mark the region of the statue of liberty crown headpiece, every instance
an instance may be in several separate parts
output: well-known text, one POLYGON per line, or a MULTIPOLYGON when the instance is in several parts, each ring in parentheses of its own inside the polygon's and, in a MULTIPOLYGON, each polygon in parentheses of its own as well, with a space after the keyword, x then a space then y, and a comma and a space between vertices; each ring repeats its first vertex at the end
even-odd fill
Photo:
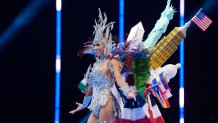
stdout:
POLYGON ((93 45, 98 44, 96 43, 102 42, 104 43, 106 48, 111 52, 115 46, 115 45, 112 40, 112 36, 110 32, 113 28, 113 24, 116 22, 111 22, 107 24, 107 17, 105 13, 102 13, 104 14, 104 18, 103 16, 99 7, 99 17, 98 15, 99 20, 97 21, 95 20, 94 30, 93 34, 95 34, 92 44, 93 42, 93 45))
POLYGON ((100 8, 99 9, 98 21, 95 20, 94 30, 93 35, 94 35, 94 39, 91 41, 86 42, 84 48, 84 49, 79 51, 78 55, 86 54, 90 54, 94 55, 95 53, 94 48, 97 43, 102 42, 104 43, 105 47, 104 52, 105 50, 105 54, 107 50, 110 52, 112 52, 114 49, 116 44, 112 41, 112 36, 110 32, 113 28, 113 24, 116 22, 111 22, 107 24, 107 17, 105 13, 104 12, 102 16, 102 14, 100 8))

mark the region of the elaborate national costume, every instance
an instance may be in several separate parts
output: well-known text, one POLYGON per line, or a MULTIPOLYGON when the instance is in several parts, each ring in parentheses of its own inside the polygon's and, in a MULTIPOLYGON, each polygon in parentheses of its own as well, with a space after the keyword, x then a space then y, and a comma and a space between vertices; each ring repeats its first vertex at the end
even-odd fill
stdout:
POLYGON ((175 11, 170 4, 171 0, 168 0, 165 10, 161 13, 161 17, 157 22, 145 41, 142 41, 144 30, 141 22, 134 26, 129 34, 127 41, 116 45, 112 40, 112 37, 110 31, 113 27, 114 22, 108 23, 107 25, 107 18, 104 13, 104 18, 99 8, 99 20, 96 22, 94 34, 95 34, 93 41, 87 42, 84 50, 79 53, 95 54, 94 46, 99 42, 103 42, 105 46, 105 54, 110 54, 98 57, 95 64, 91 67, 88 68, 86 75, 79 85, 80 90, 86 94, 88 85, 92 85, 92 96, 87 96, 82 105, 89 108, 93 112, 95 116, 98 116, 100 110, 107 102, 109 98, 113 98, 114 114, 119 118, 113 122, 128 123, 164 123, 164 120, 154 99, 152 98, 156 98, 163 108, 169 108, 170 104, 167 99, 171 97, 170 89, 168 83, 176 74, 181 65, 179 63, 175 65, 169 64, 161 67, 163 64, 175 51, 180 42, 186 35, 186 31, 190 24, 190 22, 186 23, 183 27, 176 27, 170 34, 159 41, 160 38, 166 30, 170 20, 172 19, 175 11), (123 78, 129 85, 125 87, 119 87, 117 83, 115 82, 114 73, 110 65, 110 60, 114 58, 119 59, 122 67, 122 72, 123 78), (102 60, 107 60, 107 68, 109 69, 110 77, 106 76, 99 64, 101 64, 102 60), (128 93, 127 88, 131 90, 136 90, 137 92, 136 100, 127 98, 128 93), (88 105, 91 100, 91 103, 88 107, 88 105))

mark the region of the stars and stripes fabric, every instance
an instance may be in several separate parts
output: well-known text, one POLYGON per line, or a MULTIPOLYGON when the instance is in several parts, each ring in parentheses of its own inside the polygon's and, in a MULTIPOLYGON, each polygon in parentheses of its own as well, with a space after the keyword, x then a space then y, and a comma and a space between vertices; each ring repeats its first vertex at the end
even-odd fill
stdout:
POLYGON ((151 94, 150 94, 146 97, 147 99, 148 108, 149 116, 149 120, 150 122, 148 123, 165 123, 165 122, 158 107, 158 106, 153 98, 151 94))
MULTIPOLYGON (((165 123, 158 106, 150 93, 145 97, 145 99, 138 95, 136 97, 136 101, 133 100, 135 99, 127 99, 122 93, 119 88, 117 84, 115 83, 114 87, 111 90, 112 94, 119 104, 121 109, 121 116, 119 120, 117 122, 116 120, 112 123, 165 123)), ((134 90, 135 87, 132 85, 129 86, 131 90, 134 90)))
POLYGON ((201 11, 200 11, 190 20, 193 22, 203 31, 205 31, 209 26, 212 22, 212 20, 201 11))
MULTIPOLYGON (((123 94, 116 83, 115 83, 111 91, 113 95, 116 99, 119 104, 121 112, 121 115, 118 121, 114 121, 114 123, 152 123, 149 120, 148 104, 145 101, 145 100, 138 95, 136 97, 136 101, 133 100, 135 99, 127 99, 123 94)), ((131 90, 135 87, 131 86, 130 87, 131 90)))
POLYGON ((114 96, 117 100, 120 106, 121 110, 121 116, 119 120, 117 122, 116 120, 112 123, 165 123, 158 106, 155 101, 150 94, 146 97, 146 99, 141 98, 138 94, 137 96, 137 100, 135 102, 133 99, 129 99, 125 98, 126 97, 119 92, 119 91, 116 87, 112 89, 112 92, 114 96))

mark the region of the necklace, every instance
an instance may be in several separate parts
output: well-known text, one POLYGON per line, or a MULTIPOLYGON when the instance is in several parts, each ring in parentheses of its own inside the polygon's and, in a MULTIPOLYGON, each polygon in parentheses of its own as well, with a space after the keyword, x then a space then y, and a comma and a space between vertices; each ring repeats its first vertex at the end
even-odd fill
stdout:
POLYGON ((96 57, 96 62, 100 64, 109 57, 105 56, 107 55, 101 55, 98 57, 96 57))

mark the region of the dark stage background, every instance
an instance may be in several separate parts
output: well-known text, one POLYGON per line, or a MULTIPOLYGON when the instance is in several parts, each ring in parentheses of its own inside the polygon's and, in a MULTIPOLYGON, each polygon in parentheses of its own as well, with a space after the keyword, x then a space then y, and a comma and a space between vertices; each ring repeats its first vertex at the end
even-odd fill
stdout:
MULTIPOLYGON (((54 114, 55 63, 55 44, 56 38, 55 31, 55 1, 50 1, 33 20, 22 29, 18 30, 18 35, 11 34, 12 38, 9 43, 0 49, 0 107, 1 113, 0 123, 12 123, 16 122, 25 123, 52 123, 54 114)), ((186 9, 185 16, 187 22, 202 6, 204 11, 213 21, 212 25, 203 33, 196 25, 192 24, 187 32, 187 37, 185 40, 185 123, 218 123, 218 114, 216 110, 218 109, 217 92, 217 71, 218 67, 217 54, 217 46, 218 12, 217 10, 218 0, 190 0, 186 2, 186 9), (204 7, 208 2, 213 4, 204 7)), ((76 107, 75 101, 82 102, 83 94, 76 88, 83 76, 89 64, 94 61, 92 56, 85 56, 80 59, 77 55, 78 50, 82 48, 82 42, 85 42, 92 35, 94 22, 98 15, 99 6, 103 12, 106 12, 109 21, 116 21, 115 27, 111 34, 118 35, 118 0, 82 0, 78 1, 72 0, 63 0, 62 25, 62 67, 61 90, 61 102, 60 123, 78 123, 88 112, 88 109, 71 116, 68 112, 76 107)), ((125 33, 128 33, 132 27, 140 21, 142 21, 145 30, 144 39, 148 34, 154 26, 155 22, 160 17, 160 13, 164 10, 166 4, 166 0, 126 0, 125 5, 125 33)), ((8 27, 16 17, 32 0, 15 0, 7 1, 5 0, 1 2, 0 13, 0 36, 8 27)), ((170 97, 171 109, 161 109, 162 114, 167 123, 179 123, 179 84, 178 73, 176 77, 171 80, 170 86, 172 90, 173 97, 170 97)), ((172 3, 178 12, 174 14, 174 18, 170 23, 165 34, 166 36, 175 26, 179 26, 179 1, 172 0, 172 3)), ((179 60, 179 50, 173 54, 173 56, 166 62, 176 64, 179 60)))

